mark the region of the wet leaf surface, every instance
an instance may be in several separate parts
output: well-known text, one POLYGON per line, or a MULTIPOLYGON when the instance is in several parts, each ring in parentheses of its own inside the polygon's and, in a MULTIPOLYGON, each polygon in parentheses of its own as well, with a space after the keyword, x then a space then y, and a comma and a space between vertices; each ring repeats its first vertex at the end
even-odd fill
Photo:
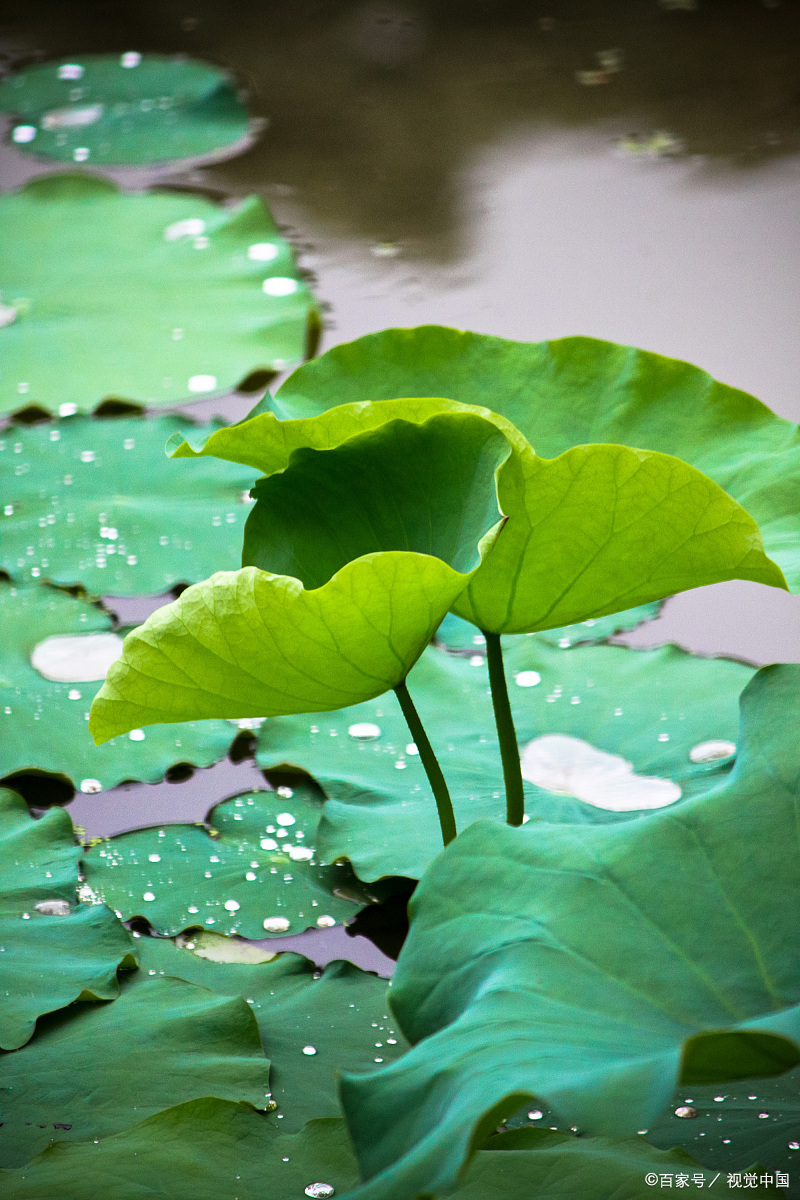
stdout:
POLYGON ((177 584, 195 583, 217 569, 234 569, 240 565, 243 527, 249 510, 248 491, 255 477, 252 470, 205 462, 193 471, 186 464, 170 462, 164 455, 164 443, 173 431, 196 427, 186 418, 171 416, 153 420, 135 419, 99 420, 77 417, 54 424, 12 427, 0 432, 0 459, 5 477, 0 564, 13 578, 50 580, 61 585, 79 584, 97 594, 144 595, 161 593, 177 584))
POLYGON ((187 824, 164 825, 123 834, 93 845, 83 857, 87 881, 100 897, 126 919, 144 915, 158 933, 171 935, 198 926, 255 939, 301 932, 308 927, 325 928, 352 919, 359 907, 370 902, 371 891, 358 882, 347 864, 319 865, 315 849, 323 799, 309 788, 299 787, 289 796, 272 791, 249 792, 217 805, 208 815, 208 829, 187 824))
POLYGON ((449 1186, 464 1161, 475 1129, 528 1097, 543 1096, 566 1120, 593 1134, 619 1135, 645 1128, 664 1111, 679 1080, 685 1087, 780 1074, 800 1061, 800 1000, 795 912, 800 892, 800 866, 796 835, 800 758, 793 732, 800 708, 800 666, 776 666, 761 670, 743 695, 743 738, 736 768, 717 789, 637 823, 580 829, 538 823, 521 829, 476 825, 455 841, 434 864, 411 901, 412 925, 393 980, 392 1008, 415 1049, 378 1076, 346 1077, 341 1095, 362 1169, 369 1177, 383 1170, 381 1197, 449 1186), (785 901, 777 911, 765 899, 762 881, 767 878, 785 901))
MULTIPOLYGON (((638 774, 672 780, 686 797, 715 784, 730 767, 731 754, 706 762, 692 762, 691 751, 712 739, 737 743, 739 693, 753 674, 752 668, 724 660, 695 658, 672 646, 642 653, 609 646, 560 649, 535 636, 504 639, 507 676, 520 748, 544 734, 568 734, 630 762, 638 774)), ((418 878, 441 847, 436 811, 424 772, 395 697, 386 696, 339 712, 274 718, 260 728, 257 758, 262 769, 289 762, 313 775, 329 796, 320 830, 319 851, 325 860, 347 855, 362 880, 397 874, 418 878)), ((448 781, 460 830, 481 817, 505 821, 505 798, 484 658, 478 647, 472 658, 456 657, 429 648, 409 676, 409 687, 448 781)), ((531 817, 582 824, 635 819, 641 813, 619 813, 527 783, 526 810, 531 817)))
MULTIPOLYGON (((129 778, 156 783, 174 763, 187 762, 206 767, 224 756, 237 731, 228 721, 201 722, 138 731, 135 737, 118 737, 98 749, 94 746, 86 725, 90 704, 102 681, 75 683, 49 681, 29 661, 36 648, 53 636, 76 638, 75 671, 80 673, 83 657, 79 639, 112 630, 112 622, 106 612, 82 599, 48 587, 24 586, 17 588, 0 580, 0 611, 4 636, 0 648, 0 730, 0 777, 31 769, 69 777, 78 789, 89 792, 110 788, 129 778)), ((64 673, 64 656, 59 660, 64 673)))
POLYGON ((21 151, 63 162, 86 162, 92 165, 149 163, 207 154, 228 148, 245 137, 249 126, 246 110, 237 98, 235 83, 229 72, 180 56, 145 55, 129 51, 117 56, 81 55, 76 59, 32 66, 5 79, 0 87, 0 110, 16 117, 10 140, 21 151))
POLYGON ((115 1133, 173 1104, 214 1094, 222 1098, 267 1107, 269 1069, 250 1007, 241 998, 216 995, 203 987, 170 978, 151 978, 126 985, 119 999, 111 1003, 81 1003, 40 1020, 34 1040, 3 1059, 4 1122, 0 1130, 0 1163, 14 1167, 29 1161, 51 1141, 85 1142, 115 1133))
POLYGON ((0 331, 5 381, 0 387, 0 412, 13 412, 31 406, 64 416, 92 410, 109 396, 152 406, 169 405, 232 389, 255 369, 280 369, 303 356, 313 299, 298 273, 292 252, 259 198, 251 197, 228 209, 197 196, 160 193, 124 194, 108 181, 76 174, 44 177, 0 199, 0 215, 5 231, 2 250, 3 302, 12 311, 0 331))
POLYGON ((196 953, 203 945, 190 936, 182 939, 184 949, 168 940, 142 937, 135 940, 143 971, 176 976, 225 995, 242 995, 250 1004, 259 1026, 264 1051, 271 1063, 270 1085, 280 1116, 280 1127, 292 1133, 313 1117, 332 1116, 339 1114, 337 1083, 340 1070, 376 1069, 376 1062, 391 1063, 409 1048, 388 1009, 386 981, 349 963, 336 959, 321 972, 307 959, 292 953, 279 954, 270 962, 255 964, 212 962, 196 953))
POLYGON ((3 1002, 0 1006, 0 1047, 7 1050, 18 1048, 31 1038, 38 1017, 69 1005, 80 996, 85 999, 111 1000, 120 994, 116 970, 135 966, 130 936, 110 910, 102 905, 77 903, 79 849, 74 840, 70 818, 61 810, 51 810, 38 821, 32 819, 22 798, 10 791, 0 788, 0 974, 3 1002))

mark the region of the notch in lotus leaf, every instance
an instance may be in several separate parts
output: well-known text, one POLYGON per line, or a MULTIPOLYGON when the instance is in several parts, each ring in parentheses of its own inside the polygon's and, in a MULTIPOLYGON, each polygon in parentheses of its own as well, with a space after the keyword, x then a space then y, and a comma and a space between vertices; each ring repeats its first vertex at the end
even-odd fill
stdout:
POLYGON ((97 742, 141 725, 182 720, 188 711, 196 717, 246 717, 336 709, 395 690, 434 786, 445 838, 456 835, 449 796, 404 682, 408 673, 495 540, 502 524, 494 477, 512 448, 498 426, 473 413, 440 413, 420 425, 394 420, 327 453, 308 449, 296 450, 283 472, 261 482, 246 532, 242 571, 218 574, 188 590, 130 635, 93 706, 90 729, 97 742))

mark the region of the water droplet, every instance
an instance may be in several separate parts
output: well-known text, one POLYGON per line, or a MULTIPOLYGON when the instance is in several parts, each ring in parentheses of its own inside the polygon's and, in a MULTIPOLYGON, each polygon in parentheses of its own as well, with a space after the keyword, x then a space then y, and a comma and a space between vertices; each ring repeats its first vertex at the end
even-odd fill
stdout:
POLYGON ((265 838, 260 841, 261 848, 268 850, 273 850, 278 849, 278 842, 271 838, 265 838))
POLYGON ((91 450, 84 450, 80 452, 80 460, 84 463, 91 463, 95 461, 95 452, 91 450))
POLYGON ((6 504, 4 507, 4 515, 9 516, 14 514, 14 508, 13 504, 6 504))
POLYGON ((694 1118, 698 1115, 697 1111, 694 1107, 687 1105, 683 1105, 676 1108, 675 1115, 680 1118, 694 1118))
POLYGON ((680 799, 681 788, 672 781, 651 776, 640 776, 634 773, 632 764, 621 757, 598 749, 582 739, 559 734, 537 737, 523 749, 521 757, 522 776, 529 781, 556 794, 572 796, 587 803, 612 811, 625 811, 661 807, 680 799))
POLYGON ((572 705, 576 705, 580 704, 581 701, 579 696, 573 696, 571 699, 571 703, 572 705))
POLYGON ((205 219, 199 218, 186 218, 169 224, 164 230, 164 239, 168 241, 176 241, 185 238, 193 238, 204 234, 206 227, 205 219))
POLYGON ((800 1149, 800 1142, 796 1141, 792 1141, 788 1143, 788 1148, 791 1150, 796 1150, 800 1149))
POLYGON ((290 846, 289 851, 289 856, 294 861, 308 861, 313 858, 313 849, 303 846, 290 846))
POLYGON ((194 905, 188 907, 187 911, 192 914, 195 914, 199 912, 198 906, 194 905))
POLYGON ((98 792, 102 790, 102 785, 97 779, 83 779, 80 784, 80 789, 82 793, 89 794, 98 792))
POLYGON ((146 736, 144 730, 140 729, 136 729, 129 732, 129 740, 137 742, 145 740, 146 736))
POLYGON ((469 660, 471 666, 478 667, 483 666, 485 661, 484 657, 480 655, 472 655, 469 660))
POLYGON ((770 1115, 766 1112, 762 1112, 758 1114, 759 1119, 767 1119, 770 1115))
POLYGON ((405 769, 407 765, 403 759, 397 759, 394 764, 395 768, 399 770, 405 769))
POLYGON ((27 920, 31 919, 30 918, 30 914, 26 912, 22 912, 22 919, 27 920))
POLYGON ((74 149, 73 154, 73 160, 77 162, 83 162, 87 161, 90 155, 90 150, 86 147, 79 147, 74 149))
POLYGON ((57 76, 59 80, 66 81, 75 81, 81 79, 84 74, 84 68, 81 64, 67 63, 59 66, 57 70, 57 76))
POLYGON ((662 733, 658 735, 658 742, 666 742, 670 740, 670 735, 666 733, 662 733))
POLYGON ((289 277, 283 277, 278 276, 267 278, 262 285, 262 289, 265 294, 274 297, 285 297, 293 294, 298 291, 300 286, 297 280, 289 277))
POLYGON ((257 877, 256 873, 252 871, 248 871, 245 876, 247 881, 256 881, 257 877))
POLYGON ((239 910, 240 906, 239 902, 232 899, 230 899, 226 901, 225 900, 224 905, 225 909, 230 912, 235 912, 239 910))
POLYGON ((535 686, 539 684, 541 680, 541 676, 538 672, 531 670, 527 670, 516 673, 515 680, 517 686, 526 688, 535 686))
POLYGON ((316 922, 317 926, 321 928, 329 928, 335 926, 336 922, 335 918, 329 915, 321 915, 316 922))
MULTIPOLYGON (((288 813, 278 813, 275 820, 282 826, 290 826, 295 824, 296 820, 292 814, 288 813)), ((278 836, 281 836, 280 831, 278 836)))
POLYGON ((52 899, 50 900, 44 900, 36 903, 35 907, 37 911, 45 915, 56 916, 70 916, 70 905, 66 900, 60 899, 52 899))
POLYGON ((269 262, 278 257, 280 251, 278 246, 273 243, 265 242, 263 243, 257 243, 250 246, 247 253, 249 259, 256 262, 269 262))
POLYGON ((724 740, 709 740, 693 747, 689 753, 690 761, 698 763, 714 762, 728 757, 736 753, 736 743, 724 740))
POLYGON ((307 1045, 303 1047, 302 1052, 304 1055, 311 1056, 316 1054, 316 1048, 312 1045, 307 1045))
POLYGON ((81 699, 81 692, 77 689, 71 689, 68 694, 68 699, 72 700, 76 700, 81 699))
POLYGON ((268 917, 263 922, 263 928, 269 932, 276 933, 284 932, 290 927, 290 922, 287 918, 281 917, 268 917))
POLYGON ((155 894, 149 891, 143 894, 143 899, 148 902, 155 901, 155 894))
POLYGON ((123 68, 130 69, 134 68, 140 65, 142 58, 141 53, 133 51, 122 53, 120 60, 120 64, 123 68))
POLYGON ((569 648, 571 644, 570 637, 563 637, 558 640, 558 644, 559 648, 569 648))
POLYGON ((542 1119, 544 1113, 540 1110, 534 1110, 527 1114, 529 1120, 533 1121, 542 1119))
POLYGON ((84 635, 53 636, 45 639, 36 645, 31 655, 31 662, 34 668, 47 679, 57 682, 90 682, 104 679, 110 667, 122 653, 123 639, 115 633, 95 633, 84 635))
POLYGON ((42 127, 49 131, 65 128, 82 128, 93 125, 103 117, 104 105, 100 103, 78 107, 73 105, 66 107, 51 110, 44 115, 41 121, 42 127))
POLYGON ((283 798, 292 798, 294 792, 292 788, 287 786, 280 786, 277 790, 277 794, 283 798))
POLYGON ((36 126, 25 124, 21 124, 14 128, 12 134, 12 139, 15 143, 22 144, 29 143, 34 140, 37 134, 37 130, 36 126))
POLYGON ((148 855, 148 860, 151 862, 156 863, 161 861, 161 855, 156 853, 152 853, 148 855))
POLYGON ((306 1186, 303 1193, 312 1200, 327 1200, 335 1194, 335 1189, 332 1185, 322 1182, 315 1182, 306 1186))
POLYGON ((349 726, 348 731, 349 736, 358 740, 373 740, 381 737, 381 730, 378 725, 370 722, 359 722, 349 726))
POLYGON ((726 1099, 724 1095, 718 1095, 713 1097, 714 1101, 717 1102, 722 1102, 726 1099))
POLYGON ((187 386, 189 391, 193 393, 203 393, 213 391, 217 386, 217 378, 209 374, 198 374, 189 378, 187 386))

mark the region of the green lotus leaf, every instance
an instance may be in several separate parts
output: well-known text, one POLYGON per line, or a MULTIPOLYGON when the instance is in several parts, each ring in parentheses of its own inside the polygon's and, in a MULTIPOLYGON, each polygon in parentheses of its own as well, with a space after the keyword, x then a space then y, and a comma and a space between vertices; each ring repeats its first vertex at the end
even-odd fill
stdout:
POLYGON ((108 613, 83 599, 48 587, 15 587, 0 580, 0 614, 4 634, 0 648, 0 720, 5 735, 0 740, 0 778, 31 770, 66 776, 85 792, 111 788, 125 780, 160 781, 171 766, 184 761, 205 768, 225 756, 236 731, 228 722, 188 723, 179 728, 148 730, 146 734, 111 741, 98 750, 87 730, 87 716, 92 699, 98 690, 110 657, 121 649, 121 638, 114 634, 108 613), (49 679, 31 663, 31 655, 46 657, 41 667, 58 675, 71 677, 73 682, 49 679), (76 682, 88 673, 96 679, 76 682))
MULTIPOLYGON (((657 618, 663 606, 663 602, 654 602, 595 619, 591 618, 579 623, 539 631, 539 637, 551 644, 565 647, 582 644, 594 644, 606 641, 617 633, 630 630, 657 618)), ((475 626, 450 612, 444 619, 436 634, 436 644, 453 652, 463 652, 480 653, 485 644, 485 637, 476 631, 475 626)))
POLYGON ((16 579, 47 579, 62 585, 80 584, 98 595, 158 594, 179 583, 196 583, 217 569, 236 569, 240 564, 242 532, 249 509, 248 491, 254 480, 253 471, 210 462, 192 468, 164 460, 163 440, 172 431, 198 428, 186 418, 170 416, 154 420, 134 419, 99 420, 77 417, 52 425, 17 426, 1 431, 0 466, 5 478, 0 523, 0 567, 16 579))
POLYGON ((32 819, 21 796, 0 788, 0 937, 4 999, 0 1014, 0 1049, 16 1049, 31 1038, 38 1018, 81 999, 113 1000, 119 993, 117 969, 135 967, 130 936, 113 914, 102 905, 77 904, 79 846, 75 843, 70 819, 61 809, 51 809, 39 820, 32 819))
POLYGON ((281 1114, 281 1125, 287 1132, 297 1130, 312 1117, 339 1116, 337 1086, 341 1069, 375 1069, 375 1062, 391 1063, 409 1048, 392 1021, 386 999, 386 981, 341 960, 329 963, 322 973, 302 956, 286 952, 273 957, 271 962, 241 964, 213 962, 199 955, 207 953, 201 944, 192 937, 181 939, 184 949, 165 939, 143 938, 136 940, 143 973, 150 970, 196 983, 223 995, 242 995, 248 1000, 258 1023, 265 1054, 270 1060, 270 1090, 281 1114), (303 1052, 310 1045, 316 1053, 303 1052))
MULTIPOLYGON (((57 1194, 61 1200, 92 1200, 113 1194, 116 1200, 215 1200, 232 1194, 239 1200, 263 1200, 266 1186, 270 1200, 297 1200, 311 1183, 326 1183, 340 1196, 356 1185, 359 1176, 344 1124, 340 1119, 314 1119, 298 1134, 280 1134, 275 1119, 259 1114, 246 1105, 208 1097, 170 1108, 94 1145, 61 1143, 50 1147, 24 1169, 0 1171, 0 1185, 7 1200, 39 1200, 43 1195, 57 1194)), ((479 1151, 454 1195, 461 1200, 516 1200, 520 1196, 535 1196, 537 1200, 559 1200, 578 1195, 588 1200, 607 1200, 612 1187, 615 1200, 641 1200, 653 1192, 644 1179, 650 1174, 667 1177, 686 1176, 692 1187, 713 1185, 714 1176, 681 1151, 659 1152, 641 1141, 576 1138, 547 1130, 506 1133, 491 1139, 491 1149, 479 1151)), ((757 1186, 751 1196, 761 1200, 773 1193, 757 1186)))
POLYGON ((14 114, 18 119, 10 138, 21 151, 63 162, 88 162, 92 164, 141 164, 221 152, 241 143, 250 130, 247 114, 236 93, 235 83, 230 74, 209 64, 180 58, 129 52, 115 56, 81 55, 76 62, 45 63, 7 77, 0 85, 0 111, 14 114))
POLYGON ((314 856, 322 799, 307 786, 293 790, 249 792, 218 804, 207 816, 214 838, 204 826, 176 824, 136 830, 94 843, 83 859, 86 881, 102 900, 126 919, 144 915, 158 933, 169 935, 198 926, 254 939, 345 923, 372 897, 345 863, 320 867, 314 856))
POLYGON ((800 1062, 800 952, 795 931, 800 879, 797 833, 800 756, 794 731, 800 714, 800 666, 777 666, 761 670, 742 695, 743 738, 735 769, 710 793, 651 816, 647 822, 579 828, 534 822, 521 829, 476 823, 455 841, 432 866, 411 902, 412 924, 392 986, 392 1008, 414 1049, 378 1076, 345 1076, 341 1096, 363 1174, 374 1182, 363 1195, 405 1196, 454 1184, 480 1130, 530 1096, 542 1096, 566 1121, 588 1132, 612 1137, 646 1127, 663 1111, 676 1087, 779 1074, 800 1062), (769 898, 777 893, 783 901, 777 910, 769 898))
POLYGON ((603 442, 662 452, 686 461, 713 479, 751 514, 760 527, 766 551, 781 566, 792 590, 800 590, 800 545, 796 498, 800 467, 800 440, 796 425, 777 416, 752 396, 717 382, 697 367, 652 353, 591 338, 574 337, 539 343, 525 343, 435 326, 391 329, 336 347, 296 371, 267 403, 283 418, 310 418, 336 406, 403 396, 445 396, 462 403, 486 405, 512 422, 544 458, 555 458, 576 445, 603 442))
MULTIPOLYGON (((588 788, 579 788, 582 800, 569 790, 570 780, 526 781, 526 809, 529 816, 576 824, 628 820, 650 815, 645 805, 664 798, 650 778, 667 781, 666 798, 689 797, 715 787, 730 768, 738 736, 738 697, 754 670, 736 662, 694 657, 673 646, 645 652, 610 646, 558 649, 539 634, 503 640, 512 709, 521 750, 535 739, 562 734, 619 759, 588 763, 588 788), (622 784, 640 783, 630 811, 600 807, 616 801, 597 789, 623 764, 631 763, 636 776, 623 775, 622 784)), ((286 763, 312 774, 328 795, 316 844, 323 862, 349 857, 360 879, 372 880, 388 874, 419 878, 438 850, 438 826, 428 782, 395 697, 386 696, 338 712, 273 718, 259 729, 257 759, 263 770, 286 763)), ((479 650, 469 659, 451 656, 432 648, 425 651, 407 681, 450 787, 459 831, 483 816, 504 822, 503 776, 488 690, 485 660, 479 650)))
POLYGON ((123 656, 112 668, 94 707, 90 728, 98 742, 139 725, 212 716, 243 717, 333 709, 372 698, 400 684, 497 536, 500 513, 496 504, 494 474, 510 453, 509 443, 494 425, 473 414, 443 414, 430 419, 423 431, 406 422, 392 422, 325 455, 301 455, 268 490, 256 493, 269 514, 266 523, 258 515, 245 543, 245 558, 297 570, 296 550, 311 588, 292 575, 272 574, 249 564, 237 573, 220 573, 183 593, 178 601, 156 612, 126 640, 123 656), (314 493, 332 486, 332 475, 351 484, 326 494, 329 524, 317 535, 314 528, 314 493), (433 474, 419 438, 429 439, 436 454, 446 447, 449 460, 433 474), (286 517, 287 507, 302 514, 296 528, 286 517), (329 555, 320 546, 325 537, 336 539, 329 555), (311 570, 316 555, 326 570, 311 570), (385 487, 389 470, 393 487, 385 487))
POLYGON ((78 1003, 60 1013, 40 1018, 34 1040, 3 1059, 3 1123, 0 1129, 0 1163, 11 1168, 27 1162, 53 1141, 86 1142, 116 1133, 169 1106, 210 1094, 264 1108, 267 1104, 269 1065, 261 1047, 257 1026, 249 1005, 240 997, 220 996, 192 983, 165 977, 124 985, 120 998, 109 1004, 78 1003))
POLYGON ((123 397, 150 405, 169 405, 233 388, 255 369, 277 370, 303 357, 310 322, 317 321, 314 301, 298 274, 292 252, 259 199, 252 197, 230 210, 195 195, 121 193, 109 182, 79 175, 48 176, 28 184, 21 192, 0 197, 0 218, 5 234, 0 255, 4 320, 0 333, 3 373, 0 385, 0 413, 31 406, 64 416, 92 410, 106 398, 123 397))

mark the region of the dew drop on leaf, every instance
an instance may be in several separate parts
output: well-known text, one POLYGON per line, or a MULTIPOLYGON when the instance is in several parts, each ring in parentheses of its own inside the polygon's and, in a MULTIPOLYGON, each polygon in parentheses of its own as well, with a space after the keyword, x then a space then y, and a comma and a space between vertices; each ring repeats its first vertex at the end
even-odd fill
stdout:
POLYGON ((527 688, 535 686, 539 684, 541 680, 541 676, 538 672, 531 670, 518 672, 515 677, 515 683, 520 687, 527 688))
POLYGON ((697 1117, 698 1113, 694 1107, 687 1105, 683 1105, 676 1108, 675 1115, 680 1118, 693 1118, 697 1117))
POLYGON ((689 757, 692 762, 699 763, 714 762, 728 757, 736 753, 736 743, 724 740, 710 740, 694 746, 689 753, 689 757))
POLYGON ((378 725, 370 722, 359 722, 349 726, 348 731, 349 736, 357 740, 373 740, 379 738, 381 734, 381 730, 378 725))

